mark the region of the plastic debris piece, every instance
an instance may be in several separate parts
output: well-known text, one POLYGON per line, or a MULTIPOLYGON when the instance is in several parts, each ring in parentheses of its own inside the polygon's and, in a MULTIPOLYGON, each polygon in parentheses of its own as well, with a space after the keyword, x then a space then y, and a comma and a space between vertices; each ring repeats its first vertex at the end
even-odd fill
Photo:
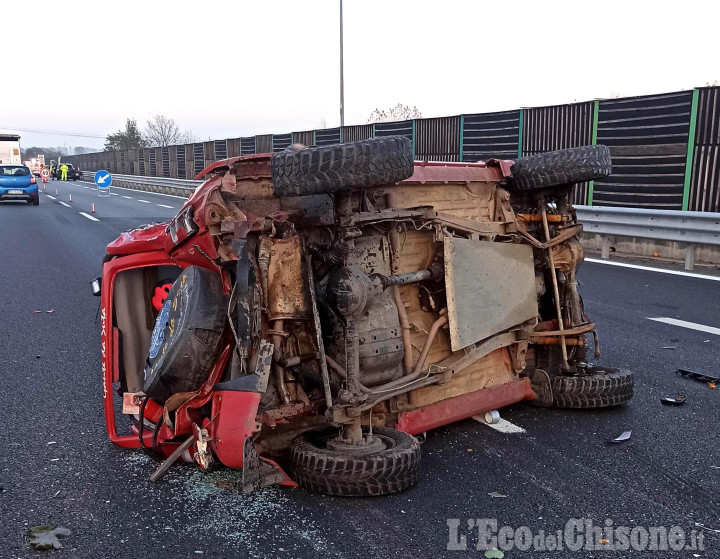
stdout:
POLYGON ((604 539, 604 538, 599 540, 599 543, 603 545, 606 545, 610 543, 608 539, 604 539))
POLYGON ((714 389, 716 388, 716 384, 713 382, 709 382, 711 383, 708 383, 709 388, 714 389))
POLYGON ((503 552, 499 550, 495 549, 491 549, 486 551, 485 550, 484 556, 488 559, 502 559, 505 557, 503 552))
POLYGON ((632 432, 632 431, 628 430, 630 431, 625 431, 620 435, 616 438, 611 441, 611 442, 616 443, 620 443, 629 440, 631 436, 632 432))
POLYGON ((505 498, 508 496, 497 492, 491 492, 487 494, 490 495, 488 496, 495 498, 505 498))
POLYGON ((56 528, 50 525, 42 525, 30 528, 28 533, 30 537, 30 545, 36 550, 45 551, 62 548, 62 545, 57 537, 65 537, 70 535, 71 531, 65 528, 60 527, 56 528))
POLYGON ((54 309, 50 309, 52 310, 47 310, 46 313, 51 314, 49 313, 53 313, 55 312, 54 309))
POLYGON ((54 498, 58 496, 60 494, 61 490, 57 490, 53 495, 52 497, 54 498))
POLYGON ((699 382, 710 383, 716 383, 720 382, 720 378, 707 375, 684 369, 677 369, 677 373, 685 377, 699 382))
POLYGON ((674 350, 677 348, 674 346, 664 346, 660 349, 667 349, 674 350))
POLYGON ((49 445, 57 444, 57 442, 55 441, 51 441, 46 444, 49 445))
POLYGON ((677 406, 681 405, 687 400, 685 395, 678 394, 672 397, 665 397, 660 399, 661 403, 665 405, 670 405, 677 406))
POLYGON ((473 449, 472 448, 468 448, 467 451, 468 452, 473 452, 473 449))
POLYGON ((43 312, 39 310, 33 310, 32 313, 35 314, 40 314, 43 312))

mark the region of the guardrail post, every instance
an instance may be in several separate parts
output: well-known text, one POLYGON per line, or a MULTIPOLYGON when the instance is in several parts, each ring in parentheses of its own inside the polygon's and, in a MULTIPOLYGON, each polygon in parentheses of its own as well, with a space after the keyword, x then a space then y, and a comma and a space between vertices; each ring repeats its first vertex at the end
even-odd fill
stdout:
POLYGON ((607 235, 601 235, 602 242, 601 257, 603 259, 610 259, 610 246, 612 242, 612 237, 607 235))
MULTIPOLYGON (((597 142, 598 117, 599 115, 599 100, 595 100, 593 103, 593 113, 591 135, 591 144, 596 146, 597 142)), ((588 185, 587 202, 588 207, 593 205, 594 189, 594 181, 589 181, 588 185)))
POLYGON ((695 244, 688 244, 685 249, 685 269, 691 272, 694 268, 695 260, 695 244))
POLYGON ((695 142, 697 120, 698 108, 698 89, 694 89, 692 97, 688 136, 683 192, 682 207, 682 211, 687 211, 689 208, 689 202, 693 161, 693 157, 695 142))

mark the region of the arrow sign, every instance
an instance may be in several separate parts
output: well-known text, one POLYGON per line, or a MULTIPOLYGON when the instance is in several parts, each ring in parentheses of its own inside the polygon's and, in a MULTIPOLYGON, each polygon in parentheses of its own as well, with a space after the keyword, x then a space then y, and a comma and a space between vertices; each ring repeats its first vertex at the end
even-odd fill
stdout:
POLYGON ((112 177, 110 173, 104 170, 100 170, 95 173, 94 177, 94 181, 97 186, 101 188, 109 187, 112 183, 112 177))

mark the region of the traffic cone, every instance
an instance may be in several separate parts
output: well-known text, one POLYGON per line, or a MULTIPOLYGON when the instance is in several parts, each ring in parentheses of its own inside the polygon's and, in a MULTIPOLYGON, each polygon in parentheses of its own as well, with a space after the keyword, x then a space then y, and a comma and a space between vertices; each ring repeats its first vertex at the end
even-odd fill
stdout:
POLYGON ((58 196, 58 190, 56 187, 56 190, 55 195, 58 196))
POLYGON ((69 202, 72 202, 72 196, 70 193, 69 198, 69 202))
POLYGON ((96 204, 92 203, 91 212, 92 213, 94 214, 95 212, 95 205, 96 204))

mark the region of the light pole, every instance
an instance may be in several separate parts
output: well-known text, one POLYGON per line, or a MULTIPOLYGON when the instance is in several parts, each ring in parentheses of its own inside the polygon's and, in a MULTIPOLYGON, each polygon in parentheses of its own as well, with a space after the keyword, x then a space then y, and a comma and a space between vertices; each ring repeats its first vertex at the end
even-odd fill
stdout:
POLYGON ((342 128, 344 125, 344 83, 343 60, 343 0, 340 0, 340 124, 342 128))

